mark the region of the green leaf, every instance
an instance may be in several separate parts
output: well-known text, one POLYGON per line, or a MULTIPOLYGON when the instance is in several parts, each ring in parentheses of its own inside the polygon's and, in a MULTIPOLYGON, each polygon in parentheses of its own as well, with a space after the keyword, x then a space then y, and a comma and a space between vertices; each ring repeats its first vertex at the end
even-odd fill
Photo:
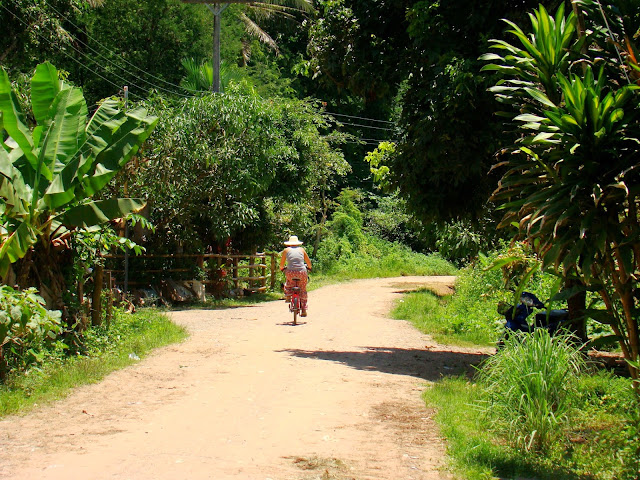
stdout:
POLYGON ((599 323, 608 325, 612 325, 616 323, 616 321, 607 310, 599 309, 587 308, 589 309, 585 309, 584 313, 587 318, 590 318, 599 323))
POLYGON ((0 173, 9 179, 11 179, 13 175, 13 164, 6 150, 0 146, 0 173))
POLYGON ((86 104, 81 90, 77 88, 71 88, 60 91, 51 107, 52 121, 49 128, 47 145, 45 152, 45 160, 51 173, 47 178, 50 182, 53 178, 53 173, 59 173, 72 159, 84 141, 87 110, 86 104))
POLYGON ((2 239, 3 243, 0 247, 0 277, 5 277, 9 269, 10 265, 19 259, 24 257, 27 251, 37 242, 38 232, 33 226, 26 222, 22 222, 10 235, 2 239))
POLYGON ((606 335, 594 338, 588 342, 584 348, 585 351, 592 349, 601 349, 604 347, 608 347, 613 346, 619 343, 620 338, 616 335, 606 335))
POLYGON ((510 257, 499 258, 495 260, 489 265, 482 270, 488 271, 495 270, 503 267, 512 263, 520 261, 521 257, 514 256, 510 257))
POLYGON ((577 294, 583 292, 591 290, 587 286, 583 285, 577 285, 570 288, 561 291, 553 296, 550 300, 552 302, 558 302, 565 301, 577 294))
POLYGON ((526 122, 543 122, 547 120, 547 118, 545 117, 540 116, 532 114, 522 114, 515 117, 514 120, 526 122))
POLYGON ((24 120, 24 116, 19 107, 19 103, 13 91, 6 71, 2 68, 0 71, 0 113, 2 116, 2 123, 3 127, 20 148, 24 154, 34 171, 37 169, 38 159, 34 149, 33 139, 24 120))
POLYGON ((46 62, 37 66, 35 73, 31 81, 31 101, 33 113, 38 124, 43 125, 50 119, 49 110, 61 88, 61 81, 59 80, 58 73, 54 66, 50 62, 46 62))
POLYGON ((141 199, 112 199, 110 200, 100 200, 80 205, 69 209, 56 217, 56 220, 67 227, 71 227, 86 228, 102 224, 115 219, 124 217, 129 214, 138 212, 144 208, 147 203, 141 199))
MULTIPOLYGON (((158 118, 147 114, 145 109, 139 108, 123 114, 117 111, 113 102, 105 102, 93 116, 87 128, 89 134, 88 143, 96 156, 91 165, 91 169, 83 180, 83 185, 86 196, 90 196, 104 187, 110 180, 135 154, 140 146, 149 136, 158 122, 158 118)), ((84 174, 86 167, 88 163, 80 166, 80 174, 84 174)))

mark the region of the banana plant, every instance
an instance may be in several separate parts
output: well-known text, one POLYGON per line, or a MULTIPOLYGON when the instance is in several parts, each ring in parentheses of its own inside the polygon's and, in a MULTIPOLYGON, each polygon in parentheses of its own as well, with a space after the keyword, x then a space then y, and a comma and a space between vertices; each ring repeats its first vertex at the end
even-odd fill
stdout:
POLYGON ((158 120, 139 107, 126 112, 120 110, 117 101, 110 99, 104 101, 90 118, 82 90, 63 82, 54 66, 48 63, 38 65, 31 81, 31 108, 35 125, 29 124, 13 90, 6 70, 0 70, 0 276, 6 277, 12 265, 37 248, 41 251, 37 259, 54 261, 53 245, 76 229, 98 225, 140 210, 145 206, 141 199, 120 199, 92 200, 137 152, 140 146, 150 135, 158 120))

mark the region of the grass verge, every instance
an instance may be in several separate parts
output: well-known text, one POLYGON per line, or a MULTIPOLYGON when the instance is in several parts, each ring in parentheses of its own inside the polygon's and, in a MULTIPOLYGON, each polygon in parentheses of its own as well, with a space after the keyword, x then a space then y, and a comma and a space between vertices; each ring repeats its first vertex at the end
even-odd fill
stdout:
POLYGON ((188 336, 185 329, 171 322, 167 315, 155 309, 143 309, 132 315, 119 313, 109 327, 98 327, 87 331, 83 337, 83 353, 72 356, 51 355, 38 367, 33 367, 20 375, 10 376, 0 388, 0 416, 26 412, 39 404, 50 402, 64 397, 75 387, 100 381, 108 374, 136 362, 130 355, 142 358, 155 348, 184 340, 188 336))
POLYGON ((432 336, 438 343, 462 346, 495 346, 496 330, 487 327, 486 323, 480 323, 476 325, 468 311, 461 312, 455 308, 457 303, 452 296, 441 297, 428 290, 421 290, 404 295, 398 302, 392 312, 392 318, 410 321, 417 329, 432 336))
POLYGON ((533 454, 514 448, 493 432, 492 424, 474 406, 482 396, 481 387, 465 378, 446 378, 430 387, 423 395, 426 403, 437 408, 436 420, 448 442, 448 452, 452 471, 461 479, 475 480, 526 478, 544 480, 633 480, 640 474, 637 420, 631 418, 635 407, 628 380, 614 377, 606 373, 584 376, 580 380, 580 395, 575 399, 573 417, 567 430, 545 455, 533 454))

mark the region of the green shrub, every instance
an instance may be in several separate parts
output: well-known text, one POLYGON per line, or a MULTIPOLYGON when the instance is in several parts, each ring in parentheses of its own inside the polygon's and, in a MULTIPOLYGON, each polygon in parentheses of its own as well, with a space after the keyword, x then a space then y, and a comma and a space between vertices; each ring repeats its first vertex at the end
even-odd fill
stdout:
POLYGON ((407 275, 453 275, 457 270, 453 265, 436 254, 426 255, 414 252, 407 246, 397 242, 393 242, 368 233, 363 226, 363 216, 358 207, 361 197, 361 192, 345 189, 337 198, 339 204, 327 225, 327 233, 323 239, 313 259, 315 270, 319 273, 339 279, 385 277, 407 275))
POLYGON ((571 402, 577 396, 576 389, 579 373, 584 366, 582 354, 572 345, 570 337, 562 336, 551 337, 546 330, 538 329, 532 334, 512 334, 505 342, 505 346, 481 366, 479 379, 485 393, 485 400, 481 405, 486 415, 490 417, 496 430, 507 438, 511 443, 529 451, 540 452, 548 450, 551 445, 563 432, 564 425, 569 417, 571 402))
POLYGON ((4 378, 8 370, 23 369, 32 363, 36 363, 42 360, 43 349, 56 341, 61 329, 60 321, 61 311, 50 311, 45 308, 45 301, 38 295, 36 289, 32 288, 22 291, 16 290, 4 284, 0 288, 0 378, 4 378))

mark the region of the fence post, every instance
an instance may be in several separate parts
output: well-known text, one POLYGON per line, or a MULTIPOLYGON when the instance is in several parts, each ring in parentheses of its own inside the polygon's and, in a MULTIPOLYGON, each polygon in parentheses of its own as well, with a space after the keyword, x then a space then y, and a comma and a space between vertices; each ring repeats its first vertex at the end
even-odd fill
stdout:
POLYGON ((92 298, 92 309, 91 313, 92 323, 93 326, 98 326, 102 323, 101 312, 101 297, 103 285, 103 279, 104 267, 100 264, 96 264, 94 272, 94 288, 92 298))
POLYGON ((82 331, 86 330, 88 325, 88 317, 86 309, 87 305, 90 302, 85 302, 84 295, 84 281, 82 275, 77 283, 77 290, 78 302, 80 306, 80 327, 82 331))
POLYGON ((232 272, 233 272, 234 284, 235 289, 238 290, 239 288, 239 273, 238 266, 239 260, 237 256, 234 256, 232 260, 233 267, 232 272))
POLYGON ((270 253, 271 259, 271 290, 275 292, 276 280, 276 254, 274 253, 270 253))
POLYGON ((254 287, 255 283, 252 279, 255 275, 255 256, 257 253, 257 251, 254 247, 251 252, 252 252, 249 257, 249 273, 248 277, 249 277, 248 285, 250 290, 254 287))
POLYGON ((260 276, 261 276, 260 285, 261 288, 266 288, 267 273, 266 260, 267 257, 266 254, 263 254, 260 263, 262 264, 260 276))
POLYGON ((106 278, 108 287, 107 306, 106 317, 107 327, 109 327, 113 318, 113 283, 112 274, 110 271, 106 273, 106 278))

